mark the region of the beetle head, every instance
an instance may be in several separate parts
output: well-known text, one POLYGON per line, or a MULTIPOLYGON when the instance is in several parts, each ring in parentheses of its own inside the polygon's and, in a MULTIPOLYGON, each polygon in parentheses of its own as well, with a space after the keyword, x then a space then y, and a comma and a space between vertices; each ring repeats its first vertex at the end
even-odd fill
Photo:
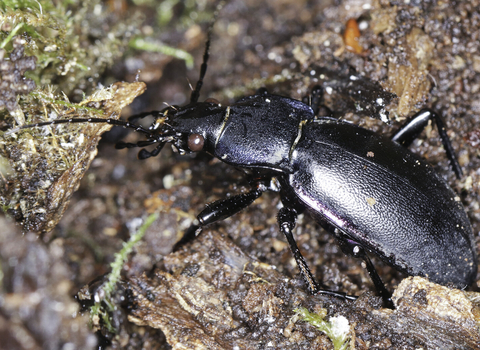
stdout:
MULTIPOLYGON (((142 159, 157 155, 166 143, 171 143, 175 150, 182 154, 201 151, 205 151, 213 154, 215 143, 219 136, 223 125, 222 121, 226 118, 229 109, 220 105, 217 100, 209 99, 204 102, 196 102, 183 107, 174 106, 170 106, 161 111, 152 113, 155 119, 149 129, 151 135, 147 135, 147 140, 138 142, 136 145, 140 147, 144 147, 155 143, 159 143, 153 151, 149 151, 142 149, 139 153, 139 158, 142 159)), ((121 143, 119 148, 129 147, 125 144, 121 143)))

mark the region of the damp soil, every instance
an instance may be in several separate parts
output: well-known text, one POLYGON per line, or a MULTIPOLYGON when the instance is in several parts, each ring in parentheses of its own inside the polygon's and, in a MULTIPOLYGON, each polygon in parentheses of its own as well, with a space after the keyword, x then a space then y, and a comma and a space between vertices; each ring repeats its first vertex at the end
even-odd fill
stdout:
MULTIPOLYGON (((294 310, 304 307, 328 318, 344 316, 350 324, 349 349, 439 349, 476 349, 480 343, 479 281, 470 287, 471 294, 430 284, 420 279, 407 279, 374 256, 370 256, 389 290, 395 290, 396 310, 385 309, 360 261, 345 256, 332 237, 307 214, 300 216, 295 229, 296 240, 314 275, 325 288, 360 296, 356 302, 309 295, 284 237, 278 230, 276 217, 280 204, 277 193, 265 193, 254 204, 235 216, 204 229, 201 235, 172 253, 174 244, 206 204, 250 189, 241 171, 203 154, 182 156, 166 147, 158 157, 138 161, 136 149, 115 150, 116 141, 136 142, 141 136, 115 128, 104 135, 94 159, 55 229, 23 235, 20 227, 9 224, 0 241, 3 274, 0 318, 2 334, 10 334, 11 349, 61 348, 70 343, 76 348, 184 349, 334 349, 330 338, 307 322, 301 320, 294 310), (81 309, 72 299, 77 292, 110 271, 110 264, 140 219, 157 210, 161 213, 123 267, 122 278, 114 295, 116 310, 111 319, 118 333, 99 328, 95 338, 88 326, 87 308, 81 309), (69 317, 76 309, 74 322, 69 317)), ((480 2, 392 1, 246 1, 228 1, 219 13, 212 34, 208 68, 200 99, 212 97, 226 105, 265 86, 269 92, 301 99, 317 84, 326 90, 325 103, 337 116, 388 135, 398 128, 404 120, 423 107, 432 108, 442 116, 465 175, 458 181, 449 165, 435 127, 428 127, 410 149, 428 160, 459 195, 471 221, 478 248, 480 244, 480 162, 478 136, 480 132, 480 2), (359 27, 358 48, 347 45, 343 34, 348 20, 353 18, 359 27), (348 88, 352 73, 360 85, 348 88), (361 97, 354 93, 360 89, 365 92, 361 97)), ((184 21, 185 9, 179 5, 173 6, 173 21, 158 29, 154 12, 149 5, 134 7, 129 3, 117 9, 120 19, 131 11, 143 11, 144 21, 140 30, 151 32, 156 39, 191 52, 196 66, 188 71, 184 62, 158 53, 130 52, 102 75, 99 82, 133 81, 137 78, 147 84, 147 91, 122 111, 124 116, 164 108, 165 104, 185 104, 197 79, 209 21, 184 21)), ((202 10, 211 16, 216 5, 209 1, 202 10)), ((188 17, 202 18, 199 13, 188 17)))

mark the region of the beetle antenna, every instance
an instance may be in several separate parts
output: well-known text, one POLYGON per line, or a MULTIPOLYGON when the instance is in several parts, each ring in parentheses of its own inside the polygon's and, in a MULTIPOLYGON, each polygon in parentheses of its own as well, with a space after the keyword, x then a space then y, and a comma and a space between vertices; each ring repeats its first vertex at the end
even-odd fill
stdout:
POLYGON ((155 138, 155 135, 152 134, 152 132, 146 129, 141 126, 128 122, 123 121, 109 118, 108 119, 98 118, 71 118, 69 119, 63 119, 44 122, 19 126, 7 131, 4 135, 9 135, 25 129, 34 128, 53 125, 63 124, 80 123, 103 123, 112 125, 117 126, 122 126, 126 128, 133 129, 134 131, 142 133, 146 135, 150 138, 155 138))
MULTIPOLYGON (((133 129, 134 131, 142 133, 147 136, 147 140, 136 142, 138 143, 129 143, 121 141, 114 145, 116 149, 132 148, 137 147, 143 148, 153 144, 158 143, 157 147, 150 152, 144 149, 139 152, 138 157, 140 159, 144 159, 157 156, 167 142, 172 142, 175 138, 175 134, 170 131, 162 134, 155 134, 141 126, 130 122, 131 121, 124 122, 124 121, 108 118, 109 119, 97 118, 72 118, 68 119, 63 119, 24 125, 8 130, 5 135, 13 134, 21 130, 32 128, 63 124, 80 123, 100 123, 109 124, 115 126, 121 126, 125 128, 133 129)), ((140 118, 153 114, 151 113, 145 113, 145 115, 141 115, 140 118)))
POLYGON ((211 40, 211 34, 219 12, 224 5, 224 1, 220 1, 218 4, 214 13, 212 21, 209 26, 207 34, 207 39, 203 56, 203 60, 200 71, 199 79, 196 84, 195 89, 191 92, 190 103, 194 103, 198 102, 199 97, 201 88, 203 86, 203 82, 207 69, 207 64, 209 57, 209 52, 211 40))

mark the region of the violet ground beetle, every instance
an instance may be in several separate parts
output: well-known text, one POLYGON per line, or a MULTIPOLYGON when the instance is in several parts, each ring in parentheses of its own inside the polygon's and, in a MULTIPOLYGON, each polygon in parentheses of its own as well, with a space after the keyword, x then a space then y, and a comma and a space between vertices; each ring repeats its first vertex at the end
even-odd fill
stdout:
POLYGON ((278 214, 278 225, 287 240, 311 294, 324 294, 351 300, 357 299, 344 293, 321 289, 316 282, 293 237, 293 231, 297 216, 304 211, 309 212, 321 226, 334 235, 344 252, 363 260, 377 290, 387 306, 393 307, 390 293, 385 287, 366 252, 374 253, 396 269, 410 275, 424 276, 439 284, 452 284, 458 288, 465 288, 475 281, 477 270, 477 255, 471 226, 460 200, 443 178, 436 174, 432 167, 406 149, 431 120, 435 122, 448 157, 458 178, 462 172, 440 117, 430 109, 423 109, 389 139, 368 130, 334 118, 316 116, 322 97, 322 88, 314 89, 309 103, 263 92, 242 98, 231 106, 223 106, 213 99, 197 102, 207 69, 211 32, 210 26, 198 82, 192 92, 189 104, 182 107, 170 106, 161 111, 141 114, 129 118, 128 122, 98 118, 61 120, 22 126, 18 129, 65 123, 105 123, 131 128, 146 135, 147 139, 136 143, 117 143, 117 148, 141 147, 138 157, 144 159, 158 155, 166 143, 171 143, 181 154, 204 151, 224 162, 244 171, 252 188, 249 192, 211 203, 198 215, 196 223, 187 232, 184 238, 192 237, 201 227, 229 217, 250 205, 266 190, 279 191, 283 205, 278 214), (148 130, 135 124, 134 120, 152 115, 156 120, 148 130), (142 148, 154 144, 158 144, 151 152, 142 148))

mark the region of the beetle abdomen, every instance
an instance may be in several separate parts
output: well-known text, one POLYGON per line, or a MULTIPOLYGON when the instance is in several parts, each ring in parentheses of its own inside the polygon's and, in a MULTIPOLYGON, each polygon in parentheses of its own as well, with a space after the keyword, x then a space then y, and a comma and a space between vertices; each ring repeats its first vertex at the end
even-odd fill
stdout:
POLYGON ((294 173, 290 175, 290 183, 298 197, 317 218, 331 223, 352 239, 380 256, 383 260, 408 274, 426 276, 431 280, 443 284, 452 283, 461 289, 472 283, 476 277, 477 265, 473 233, 463 206, 451 188, 429 165, 398 144, 367 130, 345 123, 334 124, 321 120, 306 125, 301 138, 295 148, 291 160, 294 173))

